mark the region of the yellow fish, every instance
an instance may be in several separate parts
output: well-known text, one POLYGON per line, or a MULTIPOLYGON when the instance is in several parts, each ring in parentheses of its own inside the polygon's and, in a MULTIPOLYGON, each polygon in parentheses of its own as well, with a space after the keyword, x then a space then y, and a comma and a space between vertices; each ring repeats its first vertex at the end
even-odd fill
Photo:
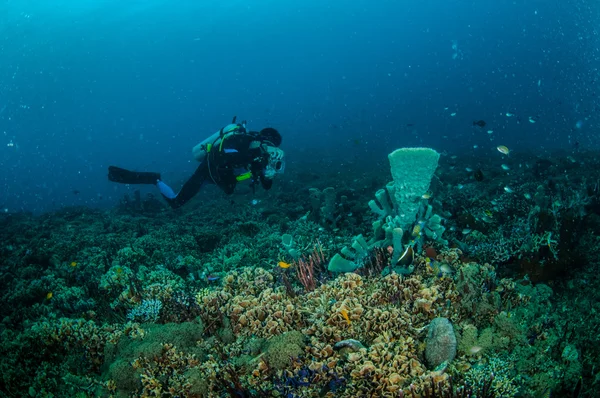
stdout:
POLYGON ((432 193, 430 192, 428 192, 424 194, 421 197, 422 199, 427 200, 431 198, 432 197, 432 193))
POLYGON ((283 261, 279 261, 278 264, 279 267, 285 269, 289 268, 291 265, 292 264, 283 261))
POLYGON ((340 313, 342 316, 346 321, 348 325, 351 325, 351 321, 349 317, 348 312, 346 309, 342 309, 341 308, 340 313))
POLYGON ((52 292, 48 292, 46 296, 46 300, 50 300, 53 296, 53 293, 52 292))
POLYGON ((76 267, 77 266, 77 262, 74 261, 70 263, 71 268, 72 267, 76 267))
POLYGON ((498 147, 497 145, 497 150, 501 153, 505 155, 509 155, 510 151, 508 147, 503 145, 499 145, 498 147))

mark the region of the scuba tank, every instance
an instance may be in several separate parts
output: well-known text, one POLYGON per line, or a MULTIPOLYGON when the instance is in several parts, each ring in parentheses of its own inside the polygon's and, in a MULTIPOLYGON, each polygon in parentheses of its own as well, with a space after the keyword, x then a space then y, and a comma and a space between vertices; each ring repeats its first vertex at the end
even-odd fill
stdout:
POLYGON ((236 117, 234 116, 232 123, 222 128, 198 144, 192 148, 192 153, 195 159, 200 162, 204 162, 206 159, 208 153, 214 145, 220 145, 222 142, 224 136, 231 133, 246 133, 246 123, 245 121, 240 124, 236 124, 236 117))

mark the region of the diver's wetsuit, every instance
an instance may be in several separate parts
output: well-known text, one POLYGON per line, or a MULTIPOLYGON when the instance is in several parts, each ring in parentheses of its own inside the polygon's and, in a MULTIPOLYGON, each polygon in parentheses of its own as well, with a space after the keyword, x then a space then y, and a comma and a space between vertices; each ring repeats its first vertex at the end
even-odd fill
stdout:
MULTIPOLYGON (((181 207, 197 194, 205 182, 214 183, 220 187, 226 194, 232 194, 238 181, 250 178, 253 189, 256 183, 260 182, 263 188, 267 190, 271 188, 273 180, 265 177, 264 171, 269 161, 269 156, 262 146, 256 144, 262 142, 255 132, 240 134, 234 134, 223 138, 223 144, 215 144, 207 154, 206 158, 198 167, 194 173, 184 184, 181 190, 176 195, 168 188, 172 195, 166 195, 161 186, 161 193, 172 208, 181 207)), ((163 184, 159 173, 147 172, 134 172, 110 165, 108 177, 110 181, 129 184, 163 184)))

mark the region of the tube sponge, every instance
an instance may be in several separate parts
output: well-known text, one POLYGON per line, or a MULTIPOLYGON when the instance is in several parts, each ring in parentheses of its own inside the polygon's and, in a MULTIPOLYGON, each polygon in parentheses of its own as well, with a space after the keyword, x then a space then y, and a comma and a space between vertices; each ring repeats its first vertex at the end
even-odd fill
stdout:
POLYGON ((401 227, 405 230, 410 229, 412 224, 415 220, 417 214, 421 203, 420 197, 428 191, 431 179, 437 167, 440 155, 435 150, 428 148, 401 148, 394 151, 388 155, 391 168, 391 172, 394 183, 393 200, 396 212, 401 220, 401 227))
POLYGON ((372 211, 377 214, 380 218, 384 218, 388 216, 393 214, 393 210, 389 200, 387 191, 383 189, 379 189, 375 194, 377 201, 373 200, 369 200, 368 204, 372 211))
POLYGON ((341 254, 335 254, 328 264, 328 270, 332 272, 352 272, 361 267, 362 262, 369 253, 369 246, 368 244, 362 235, 358 235, 353 240, 351 248, 346 246, 341 250, 341 254))

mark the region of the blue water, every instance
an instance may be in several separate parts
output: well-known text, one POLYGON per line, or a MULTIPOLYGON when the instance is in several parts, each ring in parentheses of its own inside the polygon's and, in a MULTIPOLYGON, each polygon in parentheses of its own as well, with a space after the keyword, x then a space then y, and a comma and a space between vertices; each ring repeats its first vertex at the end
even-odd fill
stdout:
POLYGON ((598 25, 600 5, 597 1, 499 0, 353 1, 183 1, 1 0, 0 9, 0 205, 3 212, 46 211, 72 205, 111 207, 131 188, 107 182, 106 169, 109 164, 140 170, 157 171, 176 186, 196 169, 190 148, 238 115, 254 130, 273 125, 282 133, 290 167, 309 154, 328 159, 332 164, 360 154, 362 160, 379 159, 397 146, 428 145, 443 153, 480 150, 483 158, 500 143, 520 152, 571 148, 577 140, 583 148, 598 148, 598 25), (486 120, 486 128, 472 127, 473 120, 486 120))

